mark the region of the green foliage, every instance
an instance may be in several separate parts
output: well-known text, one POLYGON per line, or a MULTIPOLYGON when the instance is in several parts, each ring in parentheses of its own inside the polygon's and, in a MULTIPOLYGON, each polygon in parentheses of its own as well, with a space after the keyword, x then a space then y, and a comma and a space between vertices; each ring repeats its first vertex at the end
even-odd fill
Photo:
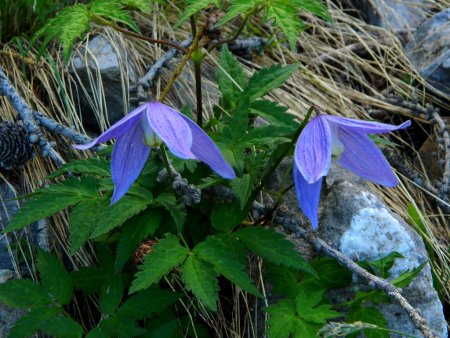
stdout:
POLYGON ((74 160, 67 163, 63 165, 51 174, 47 176, 47 179, 52 179, 62 175, 66 173, 79 174, 96 175, 94 176, 110 177, 110 168, 109 170, 110 162, 103 158, 98 158, 92 157, 92 158, 80 160, 74 160))
POLYGON ((178 21, 175 25, 175 27, 179 26, 182 22, 186 21, 190 16, 204 9, 210 5, 214 4, 218 8, 220 4, 220 0, 187 0, 187 6, 184 10, 182 15, 178 21))
POLYGON ((337 318, 342 316, 342 314, 331 309, 331 304, 322 304, 323 292, 318 292, 310 294, 300 292, 294 300, 286 299, 279 302, 273 306, 269 306, 266 310, 270 316, 268 322, 268 337, 273 338, 302 337, 314 337, 323 324, 329 319, 337 318))
POLYGON ((39 220, 50 216, 58 212, 76 204, 84 200, 89 199, 97 195, 97 188, 98 182, 96 178, 88 176, 84 176, 79 179, 74 177, 61 183, 37 190, 32 194, 30 198, 14 217, 5 229, 5 232, 8 232, 20 229, 30 224, 39 220))
POLYGON ((187 289, 193 292, 194 295, 204 304, 213 311, 217 310, 218 291, 219 289, 217 278, 217 274, 212 265, 204 261, 193 255, 189 255, 182 266, 182 277, 187 289))
POLYGON ((0 285, 0 300, 7 305, 12 307, 29 308, 41 308, 50 305, 52 301, 47 292, 47 290, 40 285, 35 283, 30 280, 20 279, 14 279, 0 285))
POLYGON ((142 270, 136 274, 136 278, 133 282, 129 292, 133 293, 149 287, 153 284, 158 282, 161 278, 170 272, 174 268, 178 266, 186 257, 189 252, 187 248, 181 246, 177 238, 171 234, 167 234, 165 239, 161 239, 154 247, 154 252, 146 256, 144 262, 140 268, 142 270))

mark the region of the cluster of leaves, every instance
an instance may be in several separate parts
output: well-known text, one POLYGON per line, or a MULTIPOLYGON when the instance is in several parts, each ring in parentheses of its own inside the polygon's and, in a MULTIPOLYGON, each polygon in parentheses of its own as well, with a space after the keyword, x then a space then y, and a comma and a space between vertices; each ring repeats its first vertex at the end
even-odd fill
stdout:
POLYGON ((150 12, 150 1, 140 0, 93 0, 86 4, 79 3, 71 6, 64 7, 54 18, 49 20, 42 28, 37 31, 33 41, 45 37, 39 49, 38 55, 42 54, 44 50, 53 38, 62 45, 64 60, 68 60, 73 45, 76 40, 83 37, 86 32, 90 30, 90 22, 93 21, 105 25, 109 25, 117 23, 122 23, 138 33, 139 30, 129 14, 128 9, 136 9, 146 13, 150 12))

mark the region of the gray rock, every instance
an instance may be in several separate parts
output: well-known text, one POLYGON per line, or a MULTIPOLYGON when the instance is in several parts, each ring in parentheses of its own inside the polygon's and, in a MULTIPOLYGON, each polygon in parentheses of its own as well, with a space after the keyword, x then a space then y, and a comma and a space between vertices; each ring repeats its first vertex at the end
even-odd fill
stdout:
MULTIPOLYGON (((346 255, 355 260, 376 260, 386 256, 393 251, 399 252, 404 258, 398 259, 390 271, 392 278, 396 278, 401 274, 418 266, 428 260, 427 253, 423 241, 407 223, 397 215, 392 213, 368 187, 361 179, 337 166, 333 166, 326 180, 327 195, 322 201, 323 208, 321 214, 320 237, 346 255)), ((442 305, 433 286, 430 266, 426 265, 409 286, 403 289, 403 294, 413 307, 419 310, 426 319, 429 327, 437 333, 439 337, 447 337, 447 329, 442 305)), ((422 337, 420 331, 416 330, 407 313, 396 304, 380 304, 379 309, 384 315, 391 329, 417 336, 422 337)), ((367 284, 355 279, 352 287, 346 290, 340 290, 342 298, 347 291, 351 293, 359 289, 367 289, 367 284)))
POLYGON ((435 15, 420 25, 409 43, 405 46, 404 51, 411 62, 422 76, 434 87, 450 96, 450 8, 435 15))
POLYGON ((431 4, 423 0, 413 0, 409 1, 399 0, 352 0, 352 2, 356 8, 360 10, 368 23, 377 26, 382 27, 396 31, 409 31, 413 30, 425 20, 427 14, 430 10, 430 6, 431 4))
POLYGON ((99 126, 105 127, 108 123, 110 125, 116 122, 126 114, 129 110, 129 86, 138 80, 138 76, 137 67, 131 63, 127 57, 127 53, 123 46, 117 43, 113 44, 104 35, 98 35, 88 41, 87 46, 79 49, 71 61, 71 72, 78 81, 80 88, 85 88, 79 90, 79 105, 77 109, 81 114, 85 126, 99 132, 99 126))

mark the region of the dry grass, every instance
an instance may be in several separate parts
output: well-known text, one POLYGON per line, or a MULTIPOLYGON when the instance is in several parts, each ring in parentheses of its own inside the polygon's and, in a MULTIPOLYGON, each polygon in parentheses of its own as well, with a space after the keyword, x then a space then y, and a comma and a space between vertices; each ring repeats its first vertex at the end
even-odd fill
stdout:
MULTIPOLYGON (((299 36, 300 53, 293 53, 280 43, 252 62, 240 60, 249 74, 262 66, 276 62, 285 63, 301 62, 302 67, 283 87, 270 94, 271 99, 288 106, 292 113, 302 118, 310 106, 315 105, 332 115, 370 119, 369 110, 374 109, 385 111, 384 121, 399 121, 399 117, 409 118, 425 125, 426 121, 412 116, 408 110, 386 103, 383 99, 390 93, 400 94, 406 97, 417 97, 420 103, 432 103, 448 110, 447 102, 424 82, 403 53, 402 42, 398 35, 385 29, 368 25, 338 8, 328 0, 334 22, 328 23, 310 16, 304 17, 309 27, 299 36), (411 86, 411 77, 420 85, 411 86)), ((56 52, 51 63, 47 57, 35 63, 23 63, 13 46, 4 46, 0 66, 4 68, 18 90, 32 106, 64 124, 83 130, 76 108, 77 92, 84 89, 63 64, 56 52), (30 81, 24 80, 24 69, 30 81)), ((430 196, 404 177, 400 177, 401 183, 397 188, 389 190, 374 186, 384 197, 387 204, 397 213, 408 221, 407 204, 413 204, 423 213, 426 232, 421 235, 435 251, 434 263, 435 271, 444 286, 442 296, 450 301, 450 257, 448 249, 450 243, 449 216, 434 207, 433 200, 437 196, 430 196)), ((91 34, 103 34, 120 53, 123 60, 135 64, 140 74, 144 73, 145 69, 163 54, 163 50, 157 46, 125 37, 109 29, 98 29, 91 34)), ((167 5, 169 13, 166 17, 156 3, 156 10, 148 16, 136 15, 136 19, 145 33, 154 38, 166 38, 181 41, 188 37, 187 29, 174 31, 169 27, 180 13, 172 2, 167 5)), ((45 176, 56 168, 46 159, 36 156, 24 169, 17 173, 21 178, 15 183, 28 192, 45 185, 45 176)), ((186 102, 194 102, 195 95, 192 84, 193 73, 189 66, 166 101, 175 107, 181 108, 186 102)), ((217 91, 213 79, 217 56, 215 51, 205 61, 205 114, 210 113, 217 99, 217 91)), ((93 72, 92 83, 98 89, 97 98, 91 103, 102 128, 108 127, 104 103, 101 99, 106 88, 102 87, 101 81, 93 72)), ((67 247, 67 217, 56 217, 51 236, 55 246, 65 251, 67 247)), ((230 337, 252 336, 248 333, 255 330, 248 314, 246 335, 242 335, 235 323, 224 323, 223 331, 230 337)), ((50 139, 57 141, 57 149, 67 160, 79 155, 71 151, 69 141, 48 134, 50 139)), ((4 98, 0 98, 0 115, 2 120, 14 120, 16 113, 4 98)), ((84 249, 72 259, 75 266, 89 264, 93 259, 89 249, 84 249)), ((252 36, 255 31, 264 34, 278 36, 278 32, 271 32, 269 28, 254 20, 251 31, 243 32, 252 36)), ((154 96, 158 96, 171 72, 166 70, 156 84, 154 96)), ((198 312, 203 314, 207 322, 217 322, 217 318, 213 318, 197 304, 186 304, 188 308, 194 307, 198 312)), ((128 84, 125 67, 122 71, 123 97, 128 101, 128 84)), ((449 7, 448 1, 437 0, 430 3, 435 11, 449 7)), ((418 155, 408 140, 396 138, 397 142, 409 149, 408 153, 418 155)), ((236 300, 246 300, 236 289, 236 300)), ((436 139, 437 134, 433 130, 429 136, 436 139)), ((419 160, 419 171, 426 177, 419 160)), ((243 305, 236 301, 236 310, 243 305)), ((29 53, 29 59, 34 60, 34 55, 29 53)))

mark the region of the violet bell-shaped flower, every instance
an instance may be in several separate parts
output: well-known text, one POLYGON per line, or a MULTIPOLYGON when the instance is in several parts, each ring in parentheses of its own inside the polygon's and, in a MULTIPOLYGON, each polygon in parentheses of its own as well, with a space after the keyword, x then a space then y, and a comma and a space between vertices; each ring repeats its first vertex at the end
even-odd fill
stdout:
POLYGON ((390 132, 410 126, 411 121, 407 121, 398 126, 375 122, 364 121, 328 115, 320 114, 309 121, 300 136, 296 145, 294 156, 294 180, 300 208, 310 221, 314 230, 318 229, 318 208, 323 177, 328 173, 333 155, 337 156, 337 162, 343 167, 363 178, 387 187, 393 187, 397 185, 398 181, 381 151, 366 134, 378 134, 390 132))
POLYGON ((184 159, 197 159, 207 164, 211 169, 224 178, 231 179, 236 177, 233 168, 226 162, 216 144, 197 124, 182 114, 168 106, 159 102, 147 102, 132 111, 91 142, 84 145, 74 145, 76 149, 86 150, 100 143, 105 142, 113 138, 117 139, 112 153, 111 168, 111 173, 115 188, 111 203, 113 204, 123 197, 130 187, 138 177, 144 166, 151 152, 151 147, 156 147, 164 143, 175 156, 184 159))

